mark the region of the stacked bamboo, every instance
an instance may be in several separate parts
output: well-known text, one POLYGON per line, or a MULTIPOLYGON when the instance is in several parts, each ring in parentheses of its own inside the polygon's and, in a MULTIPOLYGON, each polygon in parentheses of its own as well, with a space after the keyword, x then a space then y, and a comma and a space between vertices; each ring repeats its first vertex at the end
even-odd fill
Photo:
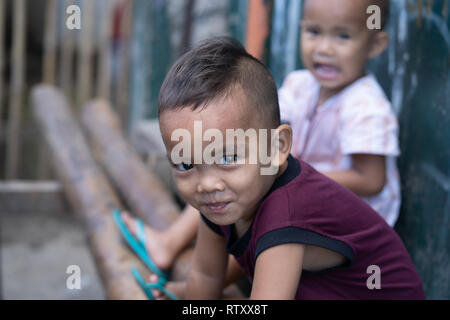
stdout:
POLYGON ((42 85, 33 89, 31 97, 34 114, 38 124, 41 128, 52 155, 53 166, 59 179, 64 187, 67 198, 75 211, 84 223, 90 246, 105 289, 107 299, 141 299, 145 297, 133 278, 129 270, 140 262, 121 243, 117 228, 114 224, 111 212, 111 207, 121 208, 120 201, 101 170, 96 164, 92 157, 81 129, 74 120, 74 116, 64 95, 52 86, 42 85))
MULTIPOLYGON (((97 165, 88 146, 90 144, 95 151, 101 163, 131 209, 135 213, 147 224, 159 230, 165 229, 178 217, 179 211, 170 195, 155 176, 150 172, 130 145, 122 135, 119 121, 105 100, 97 100, 86 105, 83 114, 83 122, 89 134, 90 142, 86 139, 64 95, 53 86, 42 85, 33 89, 31 98, 34 114, 38 124, 43 132, 51 153, 54 169, 63 186, 69 203, 84 223, 90 246, 108 298, 115 299, 142 299, 142 293, 136 284, 130 272, 132 265, 141 265, 121 241, 121 235, 112 220, 112 208, 122 208, 119 197, 109 183, 108 179, 97 165)), ((177 260, 172 271, 174 279, 185 279, 192 251, 187 249, 177 260)))

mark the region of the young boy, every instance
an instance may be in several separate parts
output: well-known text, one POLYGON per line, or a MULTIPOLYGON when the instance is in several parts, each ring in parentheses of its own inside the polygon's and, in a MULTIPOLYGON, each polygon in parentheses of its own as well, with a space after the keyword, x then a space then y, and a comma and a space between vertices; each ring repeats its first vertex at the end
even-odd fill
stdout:
POLYGON ((419 277, 400 239, 384 220, 363 201, 347 189, 316 171, 306 163, 291 156, 292 130, 288 124, 280 124, 277 90, 273 79, 265 66, 248 54, 239 43, 229 38, 215 38, 205 42, 182 56, 171 68, 161 88, 158 107, 161 132, 168 156, 173 165, 173 177, 181 194, 201 215, 196 245, 188 278, 185 299, 217 299, 221 297, 228 261, 228 253, 232 253, 252 282, 251 299, 423 299, 424 295, 419 277), (225 139, 229 130, 233 132, 257 132, 256 139, 225 139), (268 163, 264 155, 271 154, 268 163))
POLYGON ((398 125, 390 104, 373 75, 367 75, 365 68, 368 60, 375 57, 385 50, 388 44, 388 35, 383 29, 388 16, 389 8, 389 0, 366 0, 362 1, 342 0, 306 0, 304 8, 304 14, 301 23, 301 56, 306 69, 289 74, 279 92, 279 100, 282 120, 291 123, 293 130, 293 155, 302 159, 319 171, 349 189, 369 203, 392 227, 397 220, 400 204, 400 189, 395 157, 399 155, 398 140, 398 125), (378 5, 381 13, 381 29, 369 30, 366 23, 369 16, 365 13, 370 5, 378 5))
MULTIPOLYGON (((395 157, 398 153, 396 120, 388 102, 373 76, 365 76, 365 67, 367 60, 381 53, 387 46, 389 36, 382 30, 368 30, 366 26, 366 10, 369 5, 375 4, 380 7, 383 28, 389 12, 389 0, 365 1, 339 0, 306 0, 304 8, 304 15, 302 21, 302 58, 308 70, 290 74, 279 92, 279 96, 282 120, 287 120, 292 124, 294 136, 292 155, 306 161, 315 168, 363 198, 392 226, 396 221, 400 204, 399 180, 395 162, 395 157)), ((166 231, 161 233, 146 227, 149 252, 157 265, 164 269, 170 267, 177 253, 194 239, 198 223, 198 211, 188 205, 180 219, 166 231)), ((128 215, 124 215, 124 220, 133 233, 136 229, 136 224, 128 215)), ((230 259, 230 270, 236 271, 234 259, 230 259)), ((185 285, 168 283, 174 289, 185 285)))

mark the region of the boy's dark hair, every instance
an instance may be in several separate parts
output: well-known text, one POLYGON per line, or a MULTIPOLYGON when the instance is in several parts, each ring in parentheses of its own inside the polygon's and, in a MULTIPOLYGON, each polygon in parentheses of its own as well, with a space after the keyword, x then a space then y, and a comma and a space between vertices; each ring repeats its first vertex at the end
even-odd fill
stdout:
POLYGON ((215 37, 204 41, 186 53, 176 61, 167 74, 160 91, 158 105, 158 115, 161 115, 164 111, 190 107, 194 110, 200 107, 205 107, 216 99, 227 97, 237 91, 244 94, 247 102, 268 126, 275 128, 280 125, 280 116, 277 89, 274 79, 266 67, 259 61, 246 52, 245 48, 236 40, 229 37, 215 37))

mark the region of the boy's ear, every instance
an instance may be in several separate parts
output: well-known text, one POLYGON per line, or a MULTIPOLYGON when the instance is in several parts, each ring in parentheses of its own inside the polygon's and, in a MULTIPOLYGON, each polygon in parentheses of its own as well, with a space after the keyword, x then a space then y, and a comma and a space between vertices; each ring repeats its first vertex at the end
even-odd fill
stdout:
POLYGON ((387 32, 383 31, 377 31, 373 36, 373 37, 369 53, 369 59, 375 58, 376 57, 382 53, 387 47, 389 43, 389 36, 387 32))
POLYGON ((275 162, 273 165, 280 167, 286 162, 288 158, 291 151, 292 143, 292 128, 286 124, 282 124, 276 129, 278 142, 278 150, 275 151, 278 152, 278 156, 274 158, 275 162))

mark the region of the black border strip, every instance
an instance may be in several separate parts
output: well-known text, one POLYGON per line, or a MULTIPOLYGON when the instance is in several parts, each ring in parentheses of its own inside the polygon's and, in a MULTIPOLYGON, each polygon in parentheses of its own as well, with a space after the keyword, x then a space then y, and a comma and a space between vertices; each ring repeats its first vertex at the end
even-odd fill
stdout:
MULTIPOLYGON (((255 261, 261 252, 274 246, 289 243, 298 243, 317 246, 331 250, 341 254, 350 261, 344 265, 349 266, 353 260, 354 256, 353 249, 343 241, 332 239, 309 230, 296 227, 285 227, 287 228, 277 229, 269 232, 260 237, 256 245, 255 256, 255 261)), ((328 272, 336 268, 332 268, 317 272, 311 272, 304 270, 307 273, 312 274, 326 272, 328 272)), ((342 266, 337 267, 341 268, 342 266)))

